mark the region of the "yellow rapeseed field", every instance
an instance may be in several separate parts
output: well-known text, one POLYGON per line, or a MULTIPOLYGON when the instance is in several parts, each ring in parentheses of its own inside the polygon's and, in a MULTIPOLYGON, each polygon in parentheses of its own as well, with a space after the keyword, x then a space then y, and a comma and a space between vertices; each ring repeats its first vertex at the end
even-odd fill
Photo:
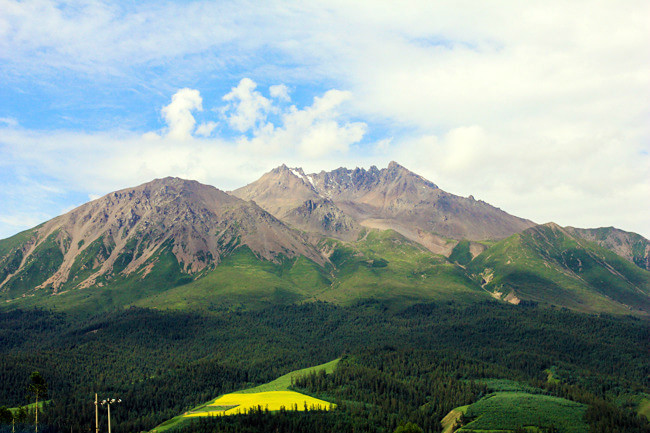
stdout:
POLYGON ((330 410, 335 406, 331 403, 292 391, 267 391, 269 392, 249 393, 234 393, 226 394, 216 399, 208 405, 200 412, 191 412, 185 415, 188 417, 217 416, 247 413, 250 409, 256 409, 261 406, 262 410, 276 411, 282 408, 289 410, 330 410), (211 406, 216 408, 214 411, 209 410, 211 406), (235 406, 225 410, 227 406, 235 406))

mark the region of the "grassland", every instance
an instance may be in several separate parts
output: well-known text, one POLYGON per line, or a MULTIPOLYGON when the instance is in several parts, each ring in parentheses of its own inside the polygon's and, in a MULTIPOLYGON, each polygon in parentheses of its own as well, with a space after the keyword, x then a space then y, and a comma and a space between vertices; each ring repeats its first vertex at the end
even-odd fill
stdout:
POLYGON ((372 299, 392 301, 400 305, 423 299, 472 301, 486 299, 486 295, 460 268, 391 230, 384 231, 372 230, 361 240, 354 243, 347 243, 331 239, 323 241, 319 247, 330 252, 331 265, 322 267, 303 257, 282 260, 278 263, 261 260, 245 247, 237 249, 214 269, 191 282, 134 302, 137 306, 175 309, 248 308, 266 305, 270 302, 284 304, 322 300, 342 305, 352 305, 361 300, 372 299))
MULTIPOLYGON (((520 426, 535 431, 544 430, 554 426, 559 432, 584 433, 588 432, 588 426, 583 419, 586 409, 586 405, 560 398, 541 394, 533 394, 518 391, 512 392, 508 391, 493 393, 468 406, 455 409, 458 413, 462 408, 467 423, 456 432, 513 431, 520 426)), ((453 424, 461 416, 449 414, 446 427, 453 424)))
MULTIPOLYGON (((78 257, 71 269, 72 278, 53 297, 51 289, 33 290, 62 260, 58 239, 53 235, 41 244, 32 255, 40 260, 27 263, 28 275, 15 275, 0 294, 0 309, 37 307, 90 314, 115 308, 132 306, 158 309, 215 311, 257 309, 272 304, 284 305, 320 301, 346 306, 369 300, 384 302, 397 309, 419 302, 438 301, 475 302, 490 299, 490 295, 516 303, 520 300, 565 307, 583 312, 650 315, 650 273, 593 243, 573 237, 561 228, 550 225, 535 227, 495 243, 472 261, 469 241, 459 241, 449 259, 432 252, 392 230, 368 230, 355 242, 344 242, 332 239, 321 240, 318 247, 329 256, 329 262, 322 266, 304 257, 279 257, 275 262, 261 259, 245 246, 236 249, 219 263, 191 276, 183 270, 172 252, 173 246, 170 240, 147 261, 146 268, 129 275, 119 273, 131 259, 142 254, 132 244, 114 266, 116 273, 99 278, 92 287, 78 291, 75 286, 97 270, 96 257, 110 254, 111 246, 98 239, 78 257), (27 295, 21 295, 27 287, 31 288, 27 295)), ((17 268, 22 256, 17 253, 0 257, 0 277, 17 268)), ((0 242, 0 251, 12 251, 30 232, 0 242)))
POLYGON ((254 307, 266 305, 270 302, 281 304, 294 303, 310 296, 330 286, 326 271, 305 257, 290 259, 286 258, 279 263, 261 260, 254 255, 247 247, 241 247, 227 257, 214 269, 207 272, 203 276, 188 283, 135 302, 136 306, 176 309, 196 309, 254 307))
POLYGON ((442 429, 442 433, 453 433, 458 421, 464 415, 466 411, 468 406, 462 406, 457 408, 456 408, 449 412, 441 421, 442 429))
POLYGON ((342 305, 351 305, 363 299, 389 300, 401 305, 417 299, 474 301, 486 298, 485 293, 457 266, 450 263, 442 256, 434 254, 423 247, 407 239, 398 233, 391 230, 370 230, 362 240, 352 244, 329 240, 326 247, 333 249, 330 259, 334 266, 334 283, 325 291, 316 295, 313 300, 322 300, 342 305))
POLYGON ((330 410, 335 407, 332 403, 309 396, 290 390, 294 378, 311 373, 324 370, 329 375, 335 368, 341 359, 336 359, 327 363, 290 372, 268 383, 222 395, 208 402, 198 406, 157 426, 151 432, 160 433, 178 426, 192 418, 210 416, 226 416, 246 413, 253 409, 259 409, 271 411, 286 410, 330 410))
MULTIPOLYGON (((172 251, 173 244, 169 243, 158 250, 150 260, 152 267, 151 271, 146 276, 140 273, 134 273, 127 276, 117 275, 110 278, 104 277, 99 278, 95 285, 81 290, 73 288, 80 282, 79 278, 64 285, 57 296, 51 296, 51 290, 39 290, 34 292, 34 296, 28 296, 20 301, 22 307, 38 307, 71 312, 85 316, 119 307, 134 305, 140 300, 150 298, 165 291, 189 281, 187 274, 182 273, 179 265, 172 251)), ((76 265, 78 275, 87 276, 87 269, 83 269, 84 261, 76 265)), ((13 303, 5 303, 0 305, 6 308, 11 307, 13 303)), ((97 242, 97 251, 102 252, 97 242)), ((88 246, 94 249, 95 245, 88 246)))

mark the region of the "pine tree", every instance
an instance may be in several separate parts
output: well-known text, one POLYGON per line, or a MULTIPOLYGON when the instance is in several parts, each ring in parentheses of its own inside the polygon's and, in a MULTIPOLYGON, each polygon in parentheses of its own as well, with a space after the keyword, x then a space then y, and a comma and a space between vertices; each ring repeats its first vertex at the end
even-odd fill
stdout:
POLYGON ((44 399, 47 395, 47 385, 45 381, 39 372, 33 372, 30 376, 30 380, 31 382, 28 387, 28 391, 35 396, 35 433, 38 433, 38 423, 39 397, 44 399))

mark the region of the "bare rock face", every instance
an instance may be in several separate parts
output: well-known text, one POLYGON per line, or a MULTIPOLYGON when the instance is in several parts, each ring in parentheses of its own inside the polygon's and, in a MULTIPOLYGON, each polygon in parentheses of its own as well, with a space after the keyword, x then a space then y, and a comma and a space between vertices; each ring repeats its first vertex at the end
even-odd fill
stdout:
POLYGON ((303 235, 290 228, 254 203, 243 201, 211 186, 177 178, 163 178, 136 187, 117 191, 83 205, 36 228, 30 241, 22 246, 20 264, 0 282, 0 290, 30 262, 30 258, 43 249, 44 244, 54 250, 53 255, 63 257, 58 261, 49 261, 58 264, 54 272, 42 271, 47 277, 38 287, 52 287, 55 291, 65 283, 83 275, 74 285, 81 288, 96 284, 98 278, 118 274, 127 275, 136 271, 147 272, 146 267, 152 264, 150 259, 163 248, 170 248, 181 269, 188 274, 194 274, 218 263, 236 248, 247 246, 260 258, 273 261, 285 257, 305 256, 322 265, 326 260, 308 243, 303 235))
POLYGON ((283 165, 265 174, 258 180, 231 193, 244 200, 252 200, 274 216, 293 227, 305 231, 349 241, 356 240, 361 230, 360 226, 354 219, 338 208, 334 202, 319 193, 314 182, 314 175, 305 175, 301 168, 289 168, 283 165))
POLYGON ((501 239, 533 226, 533 222, 513 216, 482 201, 457 196, 443 191, 433 183, 392 161, 387 168, 381 170, 374 166, 367 170, 360 168, 352 170, 341 168, 328 172, 306 174, 299 168, 278 167, 251 184, 234 191, 233 195, 248 200, 253 200, 276 217, 298 228, 342 239, 354 239, 360 226, 383 229, 392 229, 438 253, 449 255, 455 244, 454 240, 466 239, 471 240, 501 239), (319 213, 311 213, 304 211, 317 204, 324 209, 319 213))

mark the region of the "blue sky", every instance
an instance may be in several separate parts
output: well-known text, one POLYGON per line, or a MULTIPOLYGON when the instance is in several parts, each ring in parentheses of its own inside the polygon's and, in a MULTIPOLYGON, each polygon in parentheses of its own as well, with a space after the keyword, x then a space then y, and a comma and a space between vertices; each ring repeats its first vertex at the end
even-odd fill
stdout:
POLYGON ((650 237, 650 39, 644 20, 650 13, 648 2, 470 2, 389 1, 223 2, 0 1, 0 238, 8 237, 106 193, 168 175, 192 178, 227 190, 246 184, 283 162, 312 172, 342 167, 384 166, 393 159, 456 195, 473 195, 509 212, 541 223, 549 221, 580 227, 615 226, 650 237))

